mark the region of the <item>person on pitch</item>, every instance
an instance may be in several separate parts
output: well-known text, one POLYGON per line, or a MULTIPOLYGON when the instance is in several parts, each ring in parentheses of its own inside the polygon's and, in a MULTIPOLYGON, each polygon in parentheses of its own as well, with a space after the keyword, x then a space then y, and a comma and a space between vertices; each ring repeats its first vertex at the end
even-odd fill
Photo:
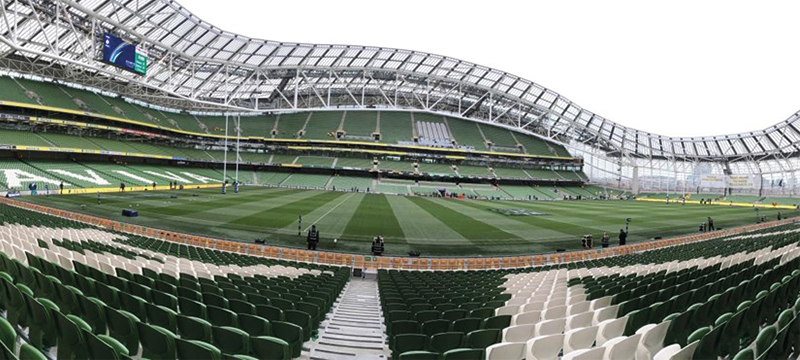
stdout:
POLYGON ((320 239, 320 235, 318 230, 316 229, 315 225, 312 225, 310 230, 308 232, 307 236, 307 240, 308 250, 316 250, 318 244, 320 239))
POLYGON ((620 229, 620 232, 618 237, 619 241, 619 245, 626 245, 627 236, 628 236, 627 232, 623 229, 620 229))
POLYGON ((707 219, 707 230, 710 231, 714 231, 716 230, 714 224, 714 220, 709 216, 707 219))
POLYGON ((602 248, 608 248, 609 246, 610 237, 609 237, 608 233, 604 231, 601 240, 601 244, 602 248))
POLYGON ((379 235, 374 238, 372 246, 372 254, 375 256, 382 256, 384 251, 384 241, 383 237, 379 235))

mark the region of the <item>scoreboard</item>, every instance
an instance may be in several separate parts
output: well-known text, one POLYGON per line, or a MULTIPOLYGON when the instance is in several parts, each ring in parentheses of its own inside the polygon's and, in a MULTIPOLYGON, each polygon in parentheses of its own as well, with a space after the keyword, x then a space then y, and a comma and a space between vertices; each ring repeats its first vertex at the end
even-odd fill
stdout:
POLYGON ((103 62, 114 65, 125 70, 133 72, 142 75, 146 75, 148 60, 147 54, 143 49, 139 49, 135 44, 128 42, 108 33, 104 33, 103 40, 103 62))

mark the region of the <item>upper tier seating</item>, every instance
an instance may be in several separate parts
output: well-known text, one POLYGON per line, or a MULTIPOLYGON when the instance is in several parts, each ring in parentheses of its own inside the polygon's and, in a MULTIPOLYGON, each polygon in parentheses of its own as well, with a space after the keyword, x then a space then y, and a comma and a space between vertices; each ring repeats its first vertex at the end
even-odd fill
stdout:
POLYGON ((8 326, 3 328, 2 353, 13 354, 18 341, 16 333, 27 327, 28 336, 24 351, 34 353, 53 347, 58 358, 121 358, 138 357, 166 359, 227 358, 264 358, 287 359, 300 357, 302 343, 310 339, 346 283, 348 276, 348 269, 274 260, 184 245, 108 231, 63 219, 2 205, 0 232, 0 305, 5 311, 8 326))
POLYGON ((302 137, 309 139, 315 139, 332 140, 336 138, 329 135, 337 131, 342 120, 344 113, 334 111, 332 112, 313 112, 305 128, 306 134, 302 137))
POLYGON ((376 130, 377 124, 377 112, 369 111, 348 111, 345 117, 344 130, 346 133, 346 140, 350 139, 364 141, 362 140, 371 139, 373 134, 376 130))
POLYGON ((410 113, 386 111, 379 112, 380 120, 380 127, 381 141, 390 144, 396 144, 401 141, 411 141, 413 138, 412 121, 411 123, 410 113))
POLYGON ((470 121, 455 119, 448 119, 448 125, 457 143, 462 146, 469 146, 473 147, 477 150, 489 150, 485 145, 484 139, 479 130, 477 123, 470 121))
MULTIPOLYGON (((317 111, 290 114, 249 116, 241 118, 241 135, 256 137, 297 138, 300 131, 305 129, 304 139, 335 140, 330 134, 343 129, 346 134, 345 140, 374 141, 371 137, 376 130, 381 134, 380 142, 391 144, 402 142, 411 143, 415 132, 421 145, 448 146, 453 138, 460 146, 471 147, 481 151, 492 150, 486 146, 486 139, 495 145, 497 151, 517 151, 517 143, 521 144, 528 154, 570 156, 563 146, 521 133, 512 133, 506 129, 455 118, 423 113, 414 113, 418 128, 413 129, 410 113, 389 111, 317 111), (274 129, 277 135, 272 135, 274 129)), ((51 83, 0 76, 0 100, 91 112, 107 116, 191 132, 218 135, 225 134, 225 118, 221 116, 201 116, 156 109, 127 101, 119 97, 110 97, 89 91, 51 83)), ((237 132, 233 118, 228 118, 228 134, 234 136, 237 132)))

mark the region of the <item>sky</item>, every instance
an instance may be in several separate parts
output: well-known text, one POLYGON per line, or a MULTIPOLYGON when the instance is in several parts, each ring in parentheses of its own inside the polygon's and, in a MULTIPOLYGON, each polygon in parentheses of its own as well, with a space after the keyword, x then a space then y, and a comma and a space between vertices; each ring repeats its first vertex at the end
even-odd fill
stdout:
POLYGON ((222 29, 250 37, 277 41, 377 46, 415 50, 448 56, 502 70, 530 80, 559 93, 585 109, 623 125, 663 135, 678 136, 720 135, 759 130, 784 120, 800 109, 800 32, 797 27, 800 2, 782 1, 552 1, 454 1, 294 0, 290 1, 228 0, 222 7, 219 0, 179 0, 182 5, 202 19, 222 29))

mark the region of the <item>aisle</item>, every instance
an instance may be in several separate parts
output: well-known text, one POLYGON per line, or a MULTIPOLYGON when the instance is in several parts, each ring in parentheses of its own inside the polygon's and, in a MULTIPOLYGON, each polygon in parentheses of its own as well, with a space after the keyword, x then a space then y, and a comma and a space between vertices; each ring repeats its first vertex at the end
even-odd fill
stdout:
POLYGON ((334 305, 332 312, 327 317, 320 327, 319 338, 311 344, 310 359, 351 359, 356 357, 360 359, 388 359, 390 354, 386 342, 383 326, 383 320, 378 291, 377 280, 373 278, 369 279, 353 278, 346 286, 343 294, 334 305))

